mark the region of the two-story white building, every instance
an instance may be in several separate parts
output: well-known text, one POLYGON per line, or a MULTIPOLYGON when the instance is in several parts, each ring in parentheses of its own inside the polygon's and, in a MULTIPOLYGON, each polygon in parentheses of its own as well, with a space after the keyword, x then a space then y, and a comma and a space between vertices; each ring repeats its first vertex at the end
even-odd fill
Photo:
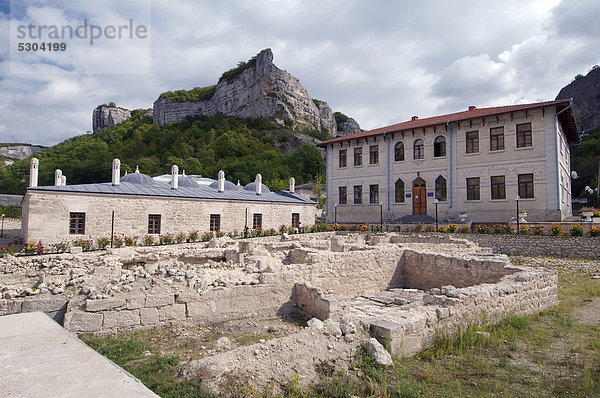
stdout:
POLYGON ((527 210, 529 221, 559 221, 571 215, 570 143, 578 141, 578 133, 569 99, 537 103, 485 108, 470 107, 466 111, 421 119, 415 116, 409 121, 322 142, 318 145, 326 149, 327 197, 327 222, 359 223, 400 222, 420 219, 412 215, 428 215, 435 218, 436 206, 440 220, 457 220, 460 213, 467 213, 471 221, 478 222, 506 222, 516 215, 516 200, 518 196, 520 208, 527 210))

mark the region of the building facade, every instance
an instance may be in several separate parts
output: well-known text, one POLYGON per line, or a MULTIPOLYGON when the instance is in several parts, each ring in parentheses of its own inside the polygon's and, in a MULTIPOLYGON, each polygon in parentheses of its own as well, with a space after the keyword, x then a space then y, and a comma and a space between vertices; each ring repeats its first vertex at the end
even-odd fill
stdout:
POLYGON ((530 221, 559 221, 571 215, 571 185, 569 144, 578 140, 578 134, 569 100, 560 100, 539 103, 486 108, 469 107, 467 111, 421 119, 415 116, 410 121, 334 139, 320 143, 326 150, 327 196, 327 221, 369 223, 409 221, 422 214, 434 217, 437 209, 439 220, 450 221, 458 220, 461 213, 466 213, 472 222, 507 222, 516 215, 516 201, 518 196, 520 208, 526 210, 530 221))
POLYGON ((113 162, 113 183, 65 185, 62 178, 58 177, 54 186, 37 187, 37 159, 33 158, 31 166, 30 187, 26 190, 22 203, 22 235, 24 240, 51 244, 74 241, 79 239, 92 240, 111 236, 111 232, 118 236, 122 235, 135 236, 155 235, 186 233, 197 229, 200 233, 211 231, 243 233, 245 229, 279 229, 282 225, 298 227, 315 224, 316 203, 302 197, 294 192, 294 184, 290 183, 290 190, 271 192, 261 181, 261 177, 244 187, 226 181, 223 172, 219 172, 219 179, 208 185, 197 184, 192 178, 179 175, 175 165, 172 171, 172 180, 168 183, 158 182, 138 171, 120 178, 119 161, 113 162))

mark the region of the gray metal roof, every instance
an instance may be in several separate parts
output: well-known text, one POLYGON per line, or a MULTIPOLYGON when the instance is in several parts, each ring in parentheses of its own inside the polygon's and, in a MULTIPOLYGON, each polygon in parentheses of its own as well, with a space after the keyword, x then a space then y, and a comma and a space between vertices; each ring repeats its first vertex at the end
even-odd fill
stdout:
POLYGON ((187 187, 180 187, 177 189, 173 189, 167 184, 155 181, 155 183, 151 185, 122 182, 118 185, 113 185, 110 183, 102 183, 60 186, 51 186, 29 187, 26 191, 37 191, 94 194, 126 195, 137 196, 146 196, 180 198, 204 199, 215 200, 227 200, 257 202, 275 202, 305 204, 315 204, 315 202, 304 198, 297 194, 285 191, 271 192, 267 192, 263 191, 261 195, 257 195, 254 191, 240 189, 218 192, 218 189, 203 185, 191 188, 187 187))

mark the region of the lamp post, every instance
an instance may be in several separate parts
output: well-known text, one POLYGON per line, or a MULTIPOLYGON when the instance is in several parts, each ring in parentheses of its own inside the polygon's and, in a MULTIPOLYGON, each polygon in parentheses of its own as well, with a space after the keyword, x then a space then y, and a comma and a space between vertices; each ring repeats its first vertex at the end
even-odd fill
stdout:
POLYGON ((2 223, 0 233, 0 238, 2 238, 3 237, 4 223, 5 214, 3 214, 1 215, 2 219, 2 223))
POLYGON ((516 199, 516 212, 517 210, 516 217, 516 226, 517 226, 516 230, 516 234, 519 235, 519 230, 520 226, 519 219, 519 202, 520 196, 517 196, 516 199))
POLYGON ((586 192, 587 200, 587 206, 590 206, 590 197, 591 191, 590 193, 591 189, 590 186, 585 186, 585 188, 584 188, 586 192))
POLYGON ((114 226, 115 210, 116 209, 112 208, 111 229, 111 248, 113 248, 114 232, 114 226))
POLYGON ((334 207, 334 223, 337 223, 337 204, 335 204, 334 207))
POLYGON ((436 227, 435 232, 438 232, 438 199, 436 198, 434 202, 435 204, 435 217, 436 227))

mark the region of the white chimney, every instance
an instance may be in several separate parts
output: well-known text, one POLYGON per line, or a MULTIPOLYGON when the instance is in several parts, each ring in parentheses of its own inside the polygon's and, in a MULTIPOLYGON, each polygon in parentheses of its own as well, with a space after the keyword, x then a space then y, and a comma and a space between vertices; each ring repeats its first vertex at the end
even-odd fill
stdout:
POLYGON ((29 186, 32 187, 37 187, 38 185, 38 178, 39 164, 39 160, 36 158, 32 158, 30 162, 30 179, 29 186))
POLYGON ((120 184, 120 160, 118 159, 114 159, 112 163, 112 185, 115 186, 120 184))
POLYGON ((173 165, 171 170, 172 180, 171 189, 178 189, 178 180, 179 176, 178 174, 179 170, 177 165, 173 165))
POLYGON ((295 191, 295 178, 293 177, 290 178, 290 182, 289 191, 292 193, 296 192, 295 191))
POLYGON ((257 195, 261 195, 262 191, 262 178, 261 174, 257 174, 256 177, 255 183, 256 193, 257 195))
POLYGON ((61 186, 62 180, 62 172, 60 169, 56 169, 55 172, 55 186, 61 186))
POLYGON ((66 177, 67 176, 63 175, 61 177, 61 186, 66 186, 66 177))
POLYGON ((220 192, 224 192, 225 188, 225 175, 223 170, 220 170, 218 173, 218 191, 220 192))

